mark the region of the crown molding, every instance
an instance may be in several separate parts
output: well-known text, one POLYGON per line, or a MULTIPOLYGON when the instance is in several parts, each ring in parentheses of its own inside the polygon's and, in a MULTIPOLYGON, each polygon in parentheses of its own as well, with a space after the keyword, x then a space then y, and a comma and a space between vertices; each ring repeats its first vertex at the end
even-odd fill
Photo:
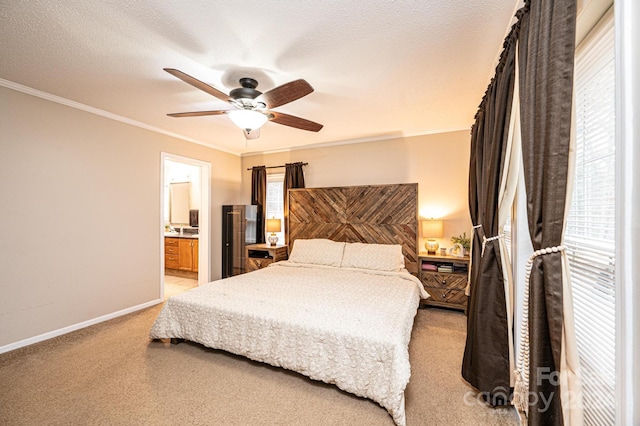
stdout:
POLYGON ((169 131, 116 114, 68 99, 0 78, 0 86, 1 86, 63 105, 127 124, 157 133, 165 135, 203 146, 237 156, 241 155, 237 152, 234 152, 224 148, 219 147, 176 133, 169 131))

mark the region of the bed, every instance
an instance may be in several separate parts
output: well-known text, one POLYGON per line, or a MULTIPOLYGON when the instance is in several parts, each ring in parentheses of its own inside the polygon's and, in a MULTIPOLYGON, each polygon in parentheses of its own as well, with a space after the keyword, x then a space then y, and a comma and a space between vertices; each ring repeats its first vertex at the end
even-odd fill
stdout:
MULTIPOLYGON (((404 391, 411 377, 408 349, 414 319, 420 299, 429 297, 419 280, 407 270, 407 248, 402 244, 336 241, 317 237, 317 227, 311 239, 300 238, 304 233, 296 229, 296 219, 291 219, 290 235, 296 236, 288 261, 278 262, 257 271, 212 282, 168 299, 153 326, 150 335, 152 339, 183 339, 298 372, 313 379, 332 384, 350 393, 376 401, 389 412, 396 424, 405 425, 404 391)), ((290 211, 294 214, 297 208, 290 198, 290 211)))

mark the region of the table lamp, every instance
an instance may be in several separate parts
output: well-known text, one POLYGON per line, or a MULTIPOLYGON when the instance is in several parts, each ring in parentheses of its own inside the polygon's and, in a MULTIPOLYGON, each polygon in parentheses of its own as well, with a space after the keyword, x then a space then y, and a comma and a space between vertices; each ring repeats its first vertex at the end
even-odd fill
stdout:
POLYGON ((268 242, 269 242, 271 246, 275 246, 277 244, 278 238, 275 233, 281 231, 281 219, 276 218, 266 219, 266 231, 271 233, 268 238, 268 242))
POLYGON ((422 221, 422 233, 423 237, 427 239, 425 244, 425 248, 428 254, 433 255, 438 251, 439 245, 436 238, 441 238, 443 235, 443 221, 441 220, 428 219, 422 221))

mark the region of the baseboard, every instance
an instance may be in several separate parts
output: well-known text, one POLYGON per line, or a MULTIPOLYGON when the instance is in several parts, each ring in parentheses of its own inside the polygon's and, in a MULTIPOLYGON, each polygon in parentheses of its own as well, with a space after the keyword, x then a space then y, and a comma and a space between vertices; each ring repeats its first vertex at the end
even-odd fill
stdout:
POLYGON ((108 314, 73 325, 49 332, 0 347, 0 354, 24 347, 33 344, 40 342, 59 336, 93 325, 121 316, 154 306, 164 301, 161 299, 157 299, 145 303, 128 308, 108 314))
POLYGON ((186 271, 173 269, 165 268, 165 275, 173 276, 177 277, 193 279, 198 280, 198 272, 186 271))

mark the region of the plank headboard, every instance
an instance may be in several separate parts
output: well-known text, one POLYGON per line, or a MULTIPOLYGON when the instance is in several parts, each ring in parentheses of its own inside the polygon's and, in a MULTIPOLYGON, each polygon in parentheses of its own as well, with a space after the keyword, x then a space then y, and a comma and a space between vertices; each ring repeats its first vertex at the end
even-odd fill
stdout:
POLYGON ((402 244, 406 270, 417 275, 417 217, 418 213, 417 192, 417 183, 409 184, 379 185, 344 187, 292 189, 288 192, 289 202, 289 243, 292 247, 296 239, 328 238, 334 241, 388 244, 402 244))

